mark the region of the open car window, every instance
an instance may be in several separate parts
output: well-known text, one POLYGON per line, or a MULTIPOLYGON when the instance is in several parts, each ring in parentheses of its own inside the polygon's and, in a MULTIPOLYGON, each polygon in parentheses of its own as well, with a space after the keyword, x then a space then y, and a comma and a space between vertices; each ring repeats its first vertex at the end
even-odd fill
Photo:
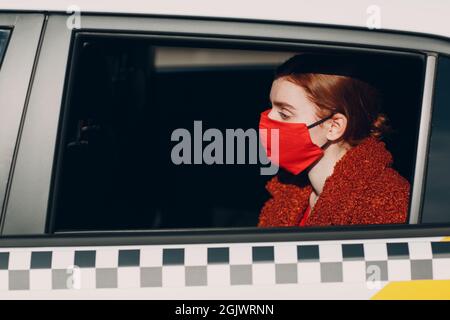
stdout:
MULTIPOLYGON (((235 159, 234 165, 208 163, 194 158, 195 148, 205 148, 209 141, 203 134, 209 129, 219 130, 225 137, 226 129, 257 129, 260 113, 270 106, 269 94, 276 66, 300 52, 270 48, 260 48, 235 44, 217 44, 127 37, 78 34, 75 42, 59 134, 59 143, 55 160, 50 211, 50 231, 144 230, 198 228, 224 228, 255 227, 262 207, 270 196, 265 187, 271 176, 261 175, 261 163, 251 163, 249 153, 244 156, 244 164, 235 159), (173 161, 172 152, 176 143, 172 138, 177 129, 184 129, 192 133, 190 137, 192 144, 191 165, 179 164, 173 161)), ((384 141, 395 159, 393 166, 412 186, 420 115, 424 68, 424 57, 420 55, 378 53, 354 51, 354 58, 366 62, 382 94, 384 111, 395 129, 384 141)))

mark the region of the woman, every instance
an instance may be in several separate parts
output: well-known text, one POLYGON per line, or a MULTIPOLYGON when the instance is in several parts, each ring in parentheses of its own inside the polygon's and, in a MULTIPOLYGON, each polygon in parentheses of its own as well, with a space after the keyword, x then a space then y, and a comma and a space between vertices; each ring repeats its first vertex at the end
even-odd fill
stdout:
POLYGON ((272 196, 264 205, 259 216, 258 227, 354 225, 406 223, 410 190, 409 182, 391 167, 393 161, 392 156, 380 139, 388 129, 386 117, 380 113, 379 97, 375 88, 361 79, 353 68, 351 61, 345 66, 339 58, 335 59, 325 56, 310 56, 306 54, 292 57, 277 69, 270 93, 272 108, 262 113, 260 123, 261 140, 269 158, 283 169, 267 183, 266 187, 272 196), (279 138, 278 145, 279 154, 275 156, 276 148, 271 139, 263 138, 263 130, 267 132, 266 137, 272 137, 272 129, 278 129, 279 138))

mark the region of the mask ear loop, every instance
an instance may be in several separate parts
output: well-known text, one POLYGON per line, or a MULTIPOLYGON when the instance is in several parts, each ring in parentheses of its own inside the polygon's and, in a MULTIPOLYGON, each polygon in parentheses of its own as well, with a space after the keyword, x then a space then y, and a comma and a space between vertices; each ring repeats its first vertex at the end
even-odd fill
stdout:
POLYGON ((328 116, 313 123, 307 126, 307 129, 309 129, 321 124, 322 123, 331 118, 334 114, 335 113, 333 113, 328 116))
POLYGON ((326 147, 328 147, 330 145, 331 141, 330 140, 326 140, 328 141, 321 146, 319 147, 322 149, 326 149, 326 147))

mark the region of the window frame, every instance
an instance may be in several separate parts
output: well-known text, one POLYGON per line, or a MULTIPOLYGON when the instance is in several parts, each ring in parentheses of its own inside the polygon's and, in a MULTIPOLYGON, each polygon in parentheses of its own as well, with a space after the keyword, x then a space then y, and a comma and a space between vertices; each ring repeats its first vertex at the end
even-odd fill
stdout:
POLYGON ((98 231, 46 234, 47 229, 49 202, 52 196, 51 185, 58 133, 62 108, 66 99, 67 83, 75 32, 61 26, 66 23, 67 16, 62 14, 50 14, 43 44, 39 66, 43 66, 36 76, 30 101, 35 112, 27 115, 20 149, 23 153, 17 160, 17 167, 10 193, 6 224, 0 242, 29 237, 37 234, 41 238, 57 242, 72 238, 74 242, 98 239, 120 239, 124 242, 143 241, 147 243, 175 243, 179 241, 197 243, 223 241, 227 242, 270 241, 292 241, 302 239, 336 240, 342 237, 358 239, 384 237, 444 236, 450 234, 450 225, 429 226, 417 225, 421 210, 430 128, 431 107, 434 85, 436 58, 438 52, 450 53, 450 44, 442 39, 407 34, 350 28, 315 26, 301 24, 230 19, 213 19, 197 18, 89 15, 83 16, 81 31, 95 33, 109 33, 117 35, 180 37, 198 37, 211 40, 250 43, 264 43, 279 47, 283 45, 354 51, 387 52, 394 54, 420 53, 427 56, 421 114, 410 209, 410 224, 391 226, 376 225, 372 226, 324 228, 310 228, 300 231, 296 228, 281 228, 185 229, 178 231, 171 230, 123 231, 106 232, 98 231), (45 106, 50 111, 55 111, 52 117, 44 119, 38 114, 45 106), (48 85, 54 89, 49 102, 44 103, 48 85), (36 142, 40 142, 45 151, 36 149, 36 142), (51 72, 45 67, 51 65, 57 69, 51 72), (34 162, 26 161, 32 157, 36 158, 34 162))

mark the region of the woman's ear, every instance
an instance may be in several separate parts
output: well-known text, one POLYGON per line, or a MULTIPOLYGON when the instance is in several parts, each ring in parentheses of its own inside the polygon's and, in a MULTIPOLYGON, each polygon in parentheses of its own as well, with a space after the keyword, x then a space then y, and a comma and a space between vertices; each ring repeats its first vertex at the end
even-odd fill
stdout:
POLYGON ((328 128, 326 138, 331 141, 336 141, 342 137, 346 129, 347 125, 347 120, 346 116, 340 113, 335 113, 332 117, 327 123, 328 128))

